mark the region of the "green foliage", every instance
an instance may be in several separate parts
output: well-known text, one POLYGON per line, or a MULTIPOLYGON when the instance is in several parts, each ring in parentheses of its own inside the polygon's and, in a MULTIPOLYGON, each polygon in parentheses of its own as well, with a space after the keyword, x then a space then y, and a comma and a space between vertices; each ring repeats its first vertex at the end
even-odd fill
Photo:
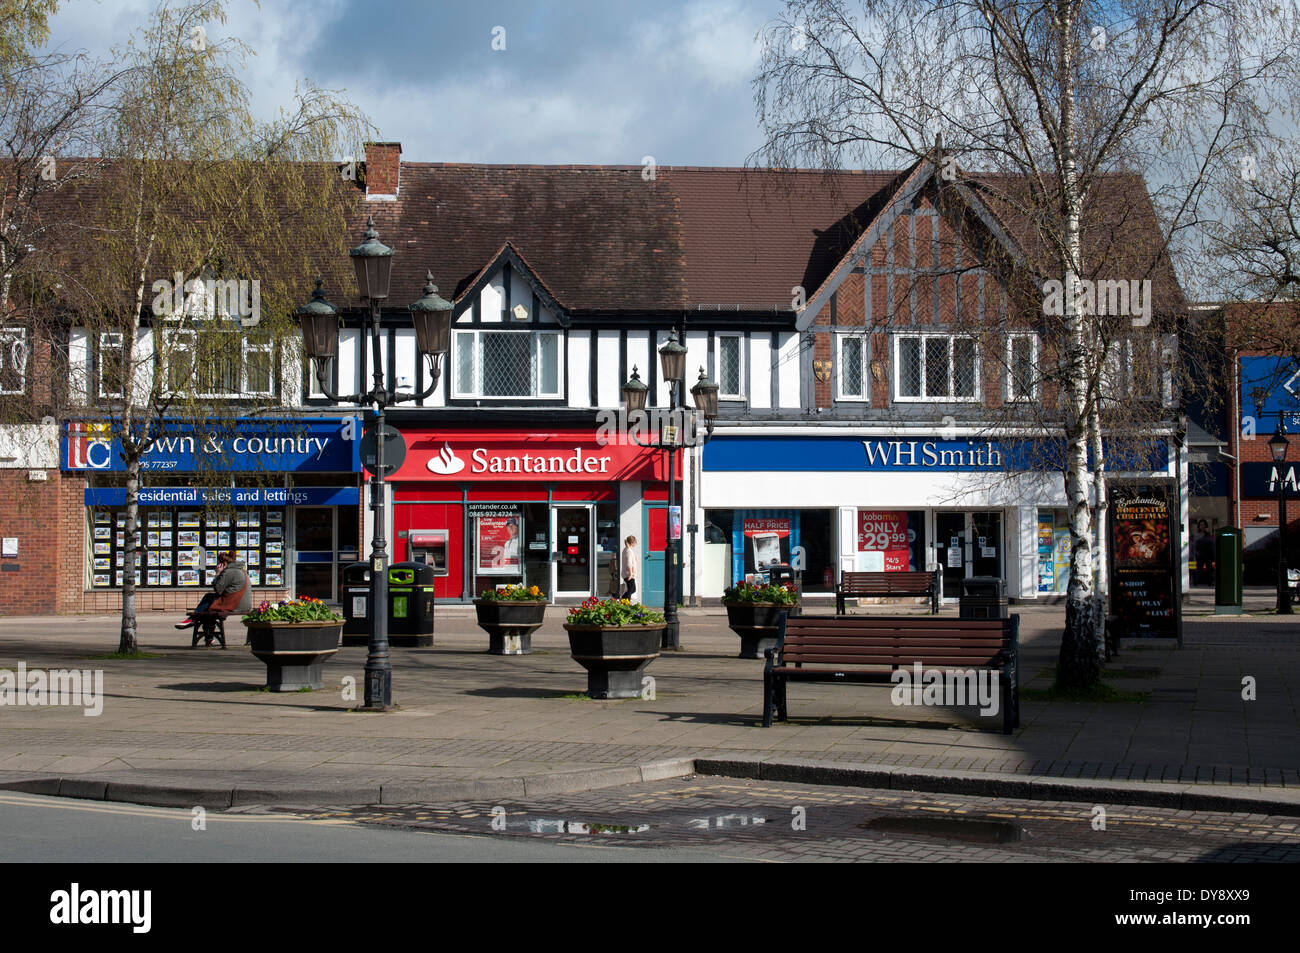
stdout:
POLYGON ((332 611, 322 600, 300 595, 295 601, 282 600, 274 604, 265 600, 255 609, 241 618, 244 623, 277 622, 342 621, 342 617, 332 611))
POLYGON ((797 589, 791 584, 778 585, 771 583, 760 585, 743 582, 735 586, 729 587, 724 591, 723 602, 733 604, 770 603, 785 605, 794 605, 798 597, 797 589))
POLYGON ((661 624, 665 621, 662 614, 639 603, 633 603, 628 600, 609 599, 599 600, 591 596, 578 607, 569 608, 567 622, 576 625, 594 625, 611 626, 661 624))

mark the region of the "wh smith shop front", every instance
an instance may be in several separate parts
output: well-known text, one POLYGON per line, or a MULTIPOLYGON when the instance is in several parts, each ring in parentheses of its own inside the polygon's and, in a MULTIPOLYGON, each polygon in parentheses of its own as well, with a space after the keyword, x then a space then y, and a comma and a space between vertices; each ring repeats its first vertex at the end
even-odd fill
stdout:
MULTIPOLYGON (((278 598, 287 593, 337 601, 340 566, 356 561, 360 552, 359 419, 334 417, 291 420, 245 419, 206 428, 186 423, 169 423, 142 462, 139 514, 140 547, 135 577, 140 608, 172 609, 192 606, 214 577, 217 553, 233 549, 246 567, 255 598, 278 598)), ((64 476, 84 475, 84 611, 109 611, 120 606, 125 560, 126 486, 120 445, 101 423, 69 422, 65 429, 61 458, 64 476)))
MULTIPOLYGON (((993 576, 1004 580, 1007 596, 1019 600, 1059 600, 1068 586, 1069 545, 1063 477, 1040 466, 1043 445, 972 437, 943 440, 931 434, 875 436, 859 433, 812 437, 767 432, 718 435, 702 449, 700 502, 707 531, 697 582, 702 597, 718 597, 727 584, 761 575, 771 562, 789 562, 797 550, 802 556, 804 590, 831 592, 841 572, 942 570, 944 599, 957 599, 964 577, 993 576)), ((1115 474, 1115 480, 1173 483, 1175 468, 1169 460, 1161 471, 1115 474)), ((1157 452, 1162 462, 1170 455, 1162 443, 1157 452)))
MULTIPOLYGON (((393 559, 425 562, 435 567, 435 595, 442 601, 467 601, 493 586, 515 583, 538 587, 553 601, 569 602, 608 592, 611 565, 627 535, 638 536, 643 575, 652 575, 654 559, 662 560, 667 493, 662 452, 630 444, 598 440, 594 429, 522 432, 401 427, 409 451, 403 464, 390 478, 393 485, 393 559)), ((654 598, 649 585, 645 597, 654 598)))

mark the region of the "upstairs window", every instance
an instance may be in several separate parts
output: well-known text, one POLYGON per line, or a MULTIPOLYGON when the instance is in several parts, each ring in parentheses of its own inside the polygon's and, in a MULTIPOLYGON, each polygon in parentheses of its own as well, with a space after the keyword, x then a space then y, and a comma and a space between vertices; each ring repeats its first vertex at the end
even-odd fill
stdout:
POLYGON ((896 401, 973 401, 979 399, 978 349, 976 341, 971 337, 940 334, 917 334, 895 336, 896 401))
POLYGON ((1007 360, 1007 399, 1014 401, 1036 399, 1038 391, 1037 381, 1039 360, 1038 347, 1038 336, 1033 334, 1013 334, 1008 337, 1007 360))
POLYGON ((122 332, 102 332, 99 337, 98 346, 98 375, 99 379, 98 394, 99 398, 119 398, 123 397, 124 371, 123 366, 125 358, 124 340, 122 332))
POLYGON ((26 370, 28 353, 27 328, 0 328, 0 395, 23 395, 26 391, 26 370))
POLYGON ((835 339, 836 349, 835 358, 836 400, 863 401, 869 399, 868 380, 868 349, 865 333, 838 333, 835 339))
POLYGON ((453 397, 458 398, 496 398, 557 399, 563 396, 561 348, 561 334, 557 332, 505 331, 475 329, 453 331, 453 397))
POLYGON ((253 333, 233 332, 208 332, 201 335, 194 331, 177 331, 168 334, 165 354, 160 356, 165 364, 165 383, 169 392, 199 398, 228 398, 273 396, 273 346, 269 340, 253 333))
POLYGON ((719 399, 744 399, 744 369, 742 339, 741 335, 721 334, 715 340, 719 390, 719 399))
POLYGON ((1161 400, 1163 396, 1164 368, 1164 356, 1158 337, 1150 334, 1123 338, 1112 342, 1107 352, 1101 375, 1101 396, 1105 402, 1118 403, 1133 399, 1148 401, 1161 400))

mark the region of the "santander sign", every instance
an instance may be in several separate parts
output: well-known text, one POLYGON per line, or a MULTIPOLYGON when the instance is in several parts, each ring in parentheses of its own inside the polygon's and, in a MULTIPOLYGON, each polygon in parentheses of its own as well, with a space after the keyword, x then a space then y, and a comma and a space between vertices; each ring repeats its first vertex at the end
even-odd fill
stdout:
POLYGON ((658 479, 655 453, 647 448, 623 443, 598 444, 590 434, 532 434, 515 439, 485 434, 459 435, 443 432, 426 441, 414 434, 407 436, 411 451, 406 464, 394 477, 400 480, 478 479, 491 480, 614 481, 628 479, 658 479))

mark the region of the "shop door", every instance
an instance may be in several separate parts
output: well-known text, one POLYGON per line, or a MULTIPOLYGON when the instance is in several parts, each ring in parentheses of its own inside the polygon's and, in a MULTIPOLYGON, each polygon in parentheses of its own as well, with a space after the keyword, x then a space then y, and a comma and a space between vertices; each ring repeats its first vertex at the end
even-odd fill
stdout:
POLYGON ((589 504, 581 505, 555 505, 551 512, 551 534, 553 542, 553 559, 554 573, 552 590, 556 597, 588 597, 594 592, 594 554, 592 542, 594 535, 594 506, 589 504))
POLYGON ((944 597, 954 599, 961 595, 961 581, 967 576, 966 567, 965 546, 968 539, 967 530, 967 512, 935 512, 935 544, 937 560, 942 568, 944 597))
POLYGON ((295 581, 293 595, 298 596, 304 595, 330 602, 336 602, 335 560, 336 546, 335 507, 303 507, 294 507, 294 533, 293 540, 295 581))
POLYGON ((667 507, 663 505, 644 504, 645 514, 642 536, 637 547, 641 565, 641 571, 638 586, 637 600, 648 606, 662 607, 664 603, 665 553, 667 526, 667 507))
POLYGON ((971 514, 971 522, 970 537, 972 541, 972 556, 969 574, 973 576, 988 576, 1002 578, 1002 551, 1001 512, 978 512, 971 514))

